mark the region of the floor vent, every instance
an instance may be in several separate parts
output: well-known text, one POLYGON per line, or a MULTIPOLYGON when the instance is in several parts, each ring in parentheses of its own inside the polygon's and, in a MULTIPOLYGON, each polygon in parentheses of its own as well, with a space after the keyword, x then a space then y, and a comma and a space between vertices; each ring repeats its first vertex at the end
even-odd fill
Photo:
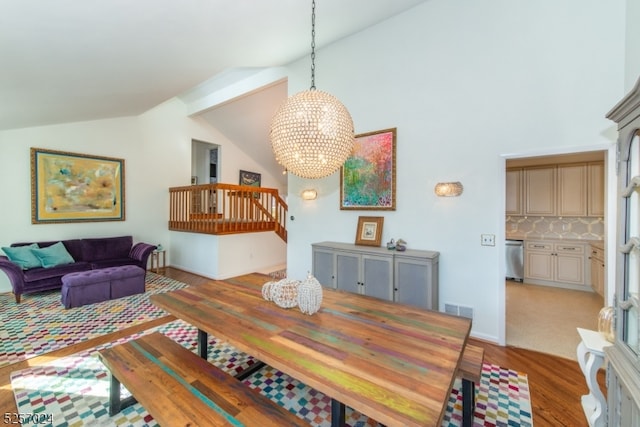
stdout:
POLYGON ((445 313, 463 317, 473 319, 473 307, 460 306, 453 304, 445 303, 445 313))

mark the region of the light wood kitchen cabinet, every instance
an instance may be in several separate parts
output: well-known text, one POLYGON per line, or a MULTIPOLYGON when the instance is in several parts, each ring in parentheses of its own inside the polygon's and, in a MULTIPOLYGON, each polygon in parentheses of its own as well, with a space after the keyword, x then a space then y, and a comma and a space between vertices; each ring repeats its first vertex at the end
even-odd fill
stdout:
POLYGON ((594 291, 598 293, 599 295, 604 296, 605 267, 604 252, 603 248, 596 245, 590 245, 590 257, 591 285, 594 291))
POLYGON ((567 216, 583 217, 587 216, 587 188, 588 184, 587 173, 587 163, 576 163, 574 164, 565 164, 557 166, 557 215, 562 217, 567 216))
POLYGON ((369 247, 337 242, 312 243, 312 262, 313 274, 322 285, 356 293, 363 294, 387 300, 414 305, 428 309, 438 310, 438 269, 439 253, 433 251, 407 250, 402 252, 390 251, 381 247, 369 247))
POLYGON ((518 215, 565 217, 604 217, 604 162, 583 162, 581 163, 559 164, 518 168, 509 168, 506 172, 506 215, 518 215))
POLYGON ((529 241, 525 242, 525 279, 526 283, 539 284, 581 290, 588 290, 587 283, 587 274, 585 258, 586 254, 586 245, 581 243, 559 243, 548 241, 529 241))
POLYGON ((604 178, 604 162, 592 162, 588 164, 588 183, 589 187, 588 196, 588 216, 595 217, 603 217, 605 213, 604 210, 605 203, 604 178))
POLYGON ((524 169, 525 199, 525 215, 542 216, 555 216, 556 212, 556 173, 557 171, 555 166, 544 166, 542 167, 533 167, 524 169))
POLYGON ((506 169, 506 215, 514 215, 518 216, 523 214, 523 169, 521 168, 506 169))

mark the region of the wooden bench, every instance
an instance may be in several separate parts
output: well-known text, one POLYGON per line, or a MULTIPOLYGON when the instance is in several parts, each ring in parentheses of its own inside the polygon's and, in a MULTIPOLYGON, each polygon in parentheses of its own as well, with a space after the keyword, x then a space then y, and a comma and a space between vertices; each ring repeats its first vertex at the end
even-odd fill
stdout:
POLYGON ((462 378, 463 417, 463 427, 470 427, 473 425, 475 404, 475 383, 479 383, 481 378, 482 367, 484 359, 484 350, 483 348, 467 344, 465 347, 460 365, 458 369, 458 376, 462 378))
POLYGON ((99 351, 99 358, 111 372, 110 415, 114 415, 137 400, 161 426, 225 426, 254 425, 280 427, 285 426, 309 426, 306 422, 225 372, 160 333, 156 332, 137 339, 99 351), (121 383, 131 392, 132 397, 121 401, 120 390, 121 383))

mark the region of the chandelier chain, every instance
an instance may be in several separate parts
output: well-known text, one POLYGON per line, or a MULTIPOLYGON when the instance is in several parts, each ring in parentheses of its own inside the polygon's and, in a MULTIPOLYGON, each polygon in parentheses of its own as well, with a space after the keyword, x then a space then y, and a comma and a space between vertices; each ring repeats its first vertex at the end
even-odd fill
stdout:
POLYGON ((312 0, 312 22, 311 39, 312 37, 311 44, 311 85, 310 90, 316 90, 315 83, 315 6, 316 8, 315 0, 312 0))

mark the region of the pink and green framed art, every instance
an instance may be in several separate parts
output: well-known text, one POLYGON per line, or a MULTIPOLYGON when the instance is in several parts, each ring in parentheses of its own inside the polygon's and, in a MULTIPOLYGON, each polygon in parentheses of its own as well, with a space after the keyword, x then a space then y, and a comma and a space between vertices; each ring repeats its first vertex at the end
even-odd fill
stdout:
POLYGON ((356 135, 353 152, 341 168, 340 179, 340 210, 396 210, 396 128, 382 130, 356 135))

